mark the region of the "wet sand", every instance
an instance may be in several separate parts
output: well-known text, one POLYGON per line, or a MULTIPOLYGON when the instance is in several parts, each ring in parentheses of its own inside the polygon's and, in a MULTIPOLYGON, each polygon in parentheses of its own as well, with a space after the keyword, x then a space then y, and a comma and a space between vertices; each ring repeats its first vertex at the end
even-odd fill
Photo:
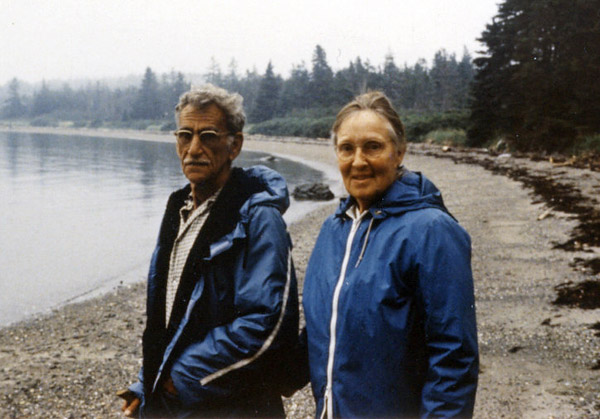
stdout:
MULTIPOLYGON (((476 161, 461 162, 433 146, 410 145, 405 163, 409 169, 424 172, 442 190, 447 206, 471 235, 473 243, 473 260, 481 358, 480 383, 474 417, 576 418, 600 416, 600 338, 595 328, 600 322, 600 309, 584 309, 552 304, 557 298, 555 287, 570 281, 574 284, 599 280, 598 274, 579 261, 597 259, 600 249, 591 242, 572 246, 566 250, 556 245, 574 242, 581 222, 577 215, 558 208, 506 171, 494 171, 476 161)), ((141 277, 139 284, 123 286, 104 296, 58 309, 49 315, 29 320, 0 330, 0 417, 120 417, 119 403, 113 392, 132 383, 140 365, 145 297, 144 283, 141 277)), ((495 163, 545 176, 557 184, 573 184, 592 208, 598 209, 599 203, 591 201, 600 190, 600 173, 512 157, 485 156, 495 163)), ((246 140, 245 148, 299 158, 326 169, 335 180, 335 160, 328 142, 304 144, 292 139, 273 141, 246 140)), ((298 277, 302 281, 306 264, 320 225, 336 204, 331 202, 290 226, 298 277)), ((315 410, 308 387, 285 402, 289 417, 310 417, 315 410)), ((171 141, 170 136, 139 133, 120 132, 120 137, 171 141)))

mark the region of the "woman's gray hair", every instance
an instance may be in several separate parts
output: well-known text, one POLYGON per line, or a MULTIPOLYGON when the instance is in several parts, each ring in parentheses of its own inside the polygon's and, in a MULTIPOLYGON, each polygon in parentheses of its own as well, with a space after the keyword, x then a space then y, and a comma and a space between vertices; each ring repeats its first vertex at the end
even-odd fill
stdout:
POLYGON ((231 93, 226 90, 210 84, 206 84, 199 87, 194 87, 189 91, 180 96, 179 102, 175 108, 175 114, 176 124, 179 125, 179 117, 180 113, 186 106, 190 105, 197 109, 200 109, 210 104, 214 104, 220 108, 225 114, 227 129, 233 134, 243 131, 246 119, 242 104, 243 100, 242 96, 236 93, 231 93))
POLYGON ((382 91, 371 91, 358 96, 342 108, 337 115, 331 131, 331 137, 334 144, 337 144, 337 133, 342 123, 347 117, 356 112, 365 110, 369 110, 384 118, 390 125, 390 137, 403 153, 406 149, 405 129, 398 114, 393 107, 392 103, 382 91))

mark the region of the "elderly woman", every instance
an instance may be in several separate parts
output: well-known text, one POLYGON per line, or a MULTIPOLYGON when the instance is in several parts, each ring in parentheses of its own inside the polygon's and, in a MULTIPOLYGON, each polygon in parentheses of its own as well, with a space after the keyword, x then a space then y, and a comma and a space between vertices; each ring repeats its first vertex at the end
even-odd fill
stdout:
POLYGON ((478 356, 472 275, 470 264, 470 238, 444 206, 440 191, 420 173, 408 171, 401 166, 406 148, 404 129, 399 117, 388 99, 380 92, 370 92, 357 97, 340 111, 331 131, 340 171, 349 196, 323 224, 307 268, 303 298, 306 321, 310 375, 319 417, 440 417, 471 416, 473 409, 477 382, 478 356))

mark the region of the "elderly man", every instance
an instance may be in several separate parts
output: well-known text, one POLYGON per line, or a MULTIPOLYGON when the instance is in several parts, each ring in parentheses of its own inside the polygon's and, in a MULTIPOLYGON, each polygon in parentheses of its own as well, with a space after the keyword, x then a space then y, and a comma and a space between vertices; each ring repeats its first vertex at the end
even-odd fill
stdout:
POLYGON ((189 185, 170 196, 151 263, 148 280, 147 323, 143 338, 143 363, 138 382, 130 387, 123 410, 128 417, 139 412, 142 417, 208 416, 213 417, 275 417, 284 415, 280 394, 284 393, 286 371, 289 366, 289 356, 297 340, 298 324, 297 286, 290 253, 291 244, 282 216, 289 204, 286 182, 278 173, 261 166, 246 169, 232 168, 232 162, 240 153, 243 141, 242 131, 245 120, 241 97, 211 85, 183 94, 176 108, 176 150, 189 185))

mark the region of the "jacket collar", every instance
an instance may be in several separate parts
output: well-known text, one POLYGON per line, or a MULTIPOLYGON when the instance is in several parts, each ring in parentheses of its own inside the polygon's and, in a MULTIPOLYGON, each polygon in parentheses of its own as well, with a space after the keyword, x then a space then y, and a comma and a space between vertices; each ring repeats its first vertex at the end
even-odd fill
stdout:
MULTIPOLYGON (((397 180, 393 182, 380 199, 367 210, 374 219, 384 218, 390 215, 398 215, 407 212, 427 208, 437 208, 451 215, 445 207, 441 193, 434 184, 419 172, 412 172, 406 169, 402 169, 397 180)), ((345 217, 348 209, 357 202, 351 196, 343 198, 335 214, 336 217, 345 217)))

